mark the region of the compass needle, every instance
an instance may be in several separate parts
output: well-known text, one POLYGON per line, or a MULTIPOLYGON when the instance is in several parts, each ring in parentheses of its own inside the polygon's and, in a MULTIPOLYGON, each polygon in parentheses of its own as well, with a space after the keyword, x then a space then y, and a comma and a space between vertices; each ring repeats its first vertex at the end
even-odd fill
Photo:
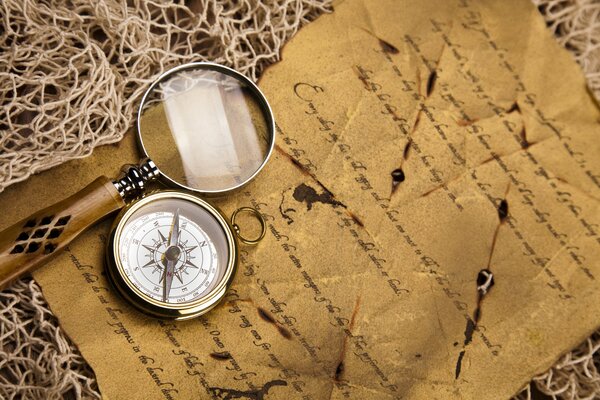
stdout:
POLYGON ((163 301, 167 303, 171 289, 175 266, 179 258, 180 252, 178 245, 180 231, 179 228, 179 208, 177 208, 174 214, 171 228, 168 240, 167 249, 164 254, 163 264, 165 265, 165 275, 163 291, 163 301))

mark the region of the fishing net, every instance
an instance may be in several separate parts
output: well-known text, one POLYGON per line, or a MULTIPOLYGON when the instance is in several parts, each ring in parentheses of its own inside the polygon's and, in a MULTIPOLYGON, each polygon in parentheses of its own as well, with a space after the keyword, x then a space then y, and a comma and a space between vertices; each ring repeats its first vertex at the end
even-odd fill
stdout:
MULTIPOLYGON (((1 0, 0 10, 0 190, 35 173, 74 158, 86 157, 97 146, 118 141, 131 125, 141 95, 146 85, 158 74, 175 65, 191 61, 209 60, 230 66, 255 80, 266 66, 278 60, 281 47, 302 26, 331 8, 331 0, 305 0, 196 0, 173 2, 130 0, 45 0, 1 0)), ((61 329, 44 300, 39 287, 27 277, 0 294, 0 399, 29 398, 59 399, 66 398, 100 398, 93 372, 61 329)), ((592 92, 600 99, 600 3, 594 0, 533 0, 561 44, 571 52, 585 73, 592 92)), ((590 399, 600 396, 600 375, 596 367, 600 362, 600 333, 596 333, 559 360, 551 370, 538 377, 519 394, 518 399, 530 399, 540 392, 564 399, 590 399)))

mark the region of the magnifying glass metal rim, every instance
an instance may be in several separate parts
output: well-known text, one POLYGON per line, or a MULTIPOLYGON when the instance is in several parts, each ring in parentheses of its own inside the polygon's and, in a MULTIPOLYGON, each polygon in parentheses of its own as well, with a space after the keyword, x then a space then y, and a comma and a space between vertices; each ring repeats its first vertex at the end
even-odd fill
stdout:
POLYGON ((204 190, 190 187, 180 183, 171 178, 166 174, 157 166, 160 178, 166 180, 168 184, 197 193, 212 195, 223 195, 234 191, 246 185, 256 177, 266 164, 270 157, 275 147, 275 124, 273 112, 265 96, 254 82, 242 74, 231 68, 216 63, 208 62, 191 62, 177 66, 166 71, 156 78, 145 92, 141 100, 137 115, 137 127, 136 125, 138 144, 141 151, 146 157, 152 159, 148 153, 144 145, 141 132, 141 125, 142 111, 148 97, 157 85, 162 82, 168 77, 182 70, 199 68, 217 71, 235 78, 247 85, 256 97, 264 114, 266 110, 265 117, 270 136, 269 148, 261 164, 252 175, 247 178, 242 182, 226 189, 214 190, 204 190))

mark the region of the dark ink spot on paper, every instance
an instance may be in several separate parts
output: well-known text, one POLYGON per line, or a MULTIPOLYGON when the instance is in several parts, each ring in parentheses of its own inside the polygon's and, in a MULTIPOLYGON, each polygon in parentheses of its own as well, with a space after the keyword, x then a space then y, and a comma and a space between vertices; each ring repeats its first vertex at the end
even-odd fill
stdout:
POLYGON ((279 210, 281 215, 284 220, 286 220, 288 225, 292 224, 294 222, 293 218, 288 214, 293 213, 297 211, 293 208, 285 208, 284 210, 285 195, 287 191, 287 190, 283 192, 282 193, 282 199, 279 206, 279 210))
POLYGON ((308 173, 308 172, 304 166, 297 160, 294 158, 290 156, 289 158, 292 162, 295 165, 300 169, 306 173, 308 173))
POLYGON ((238 399, 261 400, 266 400, 265 397, 273 387, 282 386, 288 386, 287 382, 283 380, 278 379, 267 382, 261 387, 263 388, 248 391, 244 391, 233 389, 222 388, 216 387, 210 387, 209 390, 214 397, 221 399, 238 399))
POLYGON ((437 78, 437 73, 434 69, 430 74, 428 78, 427 83, 426 91, 427 97, 429 97, 433 91, 437 78))
POLYGON ((470 318, 468 318, 467 321, 465 331, 465 337, 464 344, 465 346, 469 344, 472 340, 474 331, 476 326, 476 323, 470 318))
POLYGON ((405 175, 402 169, 400 168, 393 170, 392 172, 392 176, 393 182, 397 184, 403 182, 405 179, 405 175))
POLYGON ((455 370, 455 379, 458 379, 459 375, 460 376, 462 364, 462 360, 465 354, 465 350, 462 350, 459 355, 456 365, 455 370))
POLYGON ((475 321, 479 321, 481 313, 480 308, 481 307, 477 307, 474 312, 473 318, 475 321))
POLYGON ((506 111, 507 113, 518 112, 520 113, 521 111, 517 101, 515 101, 506 111))
POLYGON ((279 332, 284 338, 289 340, 292 339, 292 335, 289 330, 282 326, 278 325, 277 324, 277 328, 279 332))
POLYGON ((455 373, 455 379, 458 379, 461 373, 462 361, 466 351, 465 348, 472 340, 473 334, 475 330, 476 324, 471 318, 467 318, 467 322, 464 334, 465 338, 463 344, 463 349, 460 353, 456 364, 455 373))
POLYGON ((395 46, 388 42, 382 39, 378 38, 379 42, 379 44, 384 53, 393 54, 397 54, 400 52, 399 51, 395 46))
POLYGON ((404 160, 407 160, 409 156, 410 151, 412 144, 412 139, 409 137, 407 142, 404 148, 403 155, 404 160))
POLYGON ((334 379, 337 381, 339 381, 344 371, 344 365, 343 361, 337 365, 336 370, 334 375, 334 379))
POLYGON ((503 222, 506 218, 508 215, 508 204, 506 200, 507 199, 502 199, 499 204, 498 207, 498 215, 501 222, 503 222))
POLYGON ((274 324, 276 324, 277 323, 273 316, 262 308, 258 306, 257 310, 260 317, 267 322, 274 324))
POLYGON ((230 353, 226 351, 222 352, 214 352, 210 353, 210 357, 216 360, 220 360, 221 361, 230 359, 231 357, 230 353))
POLYGON ((418 126, 420 122, 422 111, 422 109, 419 109, 417 113, 413 127, 411 131, 411 133, 414 133, 417 129, 418 126))
POLYGON ((307 210, 311 210, 314 203, 319 202, 319 203, 328 204, 335 206, 343 206, 342 203, 334 199, 332 193, 325 189, 323 189, 323 192, 319 194, 315 189, 303 183, 294 190, 293 196, 296 201, 301 202, 305 202, 307 205, 307 210))
POLYGON ((353 213, 351 211, 347 211, 350 216, 357 225, 361 227, 364 227, 364 223, 353 213))
POLYGON ((520 132, 520 142, 522 149, 526 149, 529 148, 530 144, 527 139, 526 135, 526 131, 525 126, 523 126, 520 132))
POLYGON ((405 175, 402 169, 398 168, 391 172, 392 180, 392 192, 393 194, 396 190, 399 184, 405 180, 405 175))

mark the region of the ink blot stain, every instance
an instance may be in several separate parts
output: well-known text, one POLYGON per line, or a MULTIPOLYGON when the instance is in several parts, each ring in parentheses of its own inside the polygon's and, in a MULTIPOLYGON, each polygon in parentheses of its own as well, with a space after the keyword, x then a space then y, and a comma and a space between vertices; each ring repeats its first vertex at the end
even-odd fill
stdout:
POLYGON ((271 314, 270 314, 262 308, 258 306, 257 310, 260 317, 267 322, 274 324, 278 323, 276 321, 271 314))
POLYGON ((260 318, 267 322, 272 324, 276 327, 278 331, 284 338, 289 340, 292 339, 292 335, 289 330, 282 326, 278 324, 278 323, 274 317, 268 312, 262 308, 261 307, 257 307, 258 315, 259 313, 260 318))
POLYGON ((522 129, 520 132, 521 145, 522 149, 528 149, 530 145, 530 144, 527 139, 526 134, 526 130, 524 125, 522 129))
MULTIPOLYGON (((492 273, 489 269, 483 269, 478 273, 477 280, 477 284, 478 298, 476 307, 473 315, 473 319, 467 317, 467 322, 464 334, 465 336, 462 350, 459 355, 456 366, 455 373, 455 380, 459 377, 461 372, 462 362, 466 349, 465 351, 466 346, 472 342, 473 336, 479 322, 481 315, 481 304, 484 297, 489 291, 494 284, 494 277, 492 273)), ((459 344, 455 341, 454 345, 455 347, 459 344)))
POLYGON ((347 211, 350 216, 357 225, 361 227, 364 227, 364 224, 356 215, 349 211, 347 211))
POLYGON ((335 374, 334 375, 334 379, 337 381, 339 381, 344 371, 345 366, 344 365, 343 361, 341 361, 336 368, 335 374))
POLYGON ((469 344, 472 341, 473 335, 475 328, 475 322, 470 318, 468 318, 465 330, 465 339, 464 344, 465 346, 469 344))
POLYGON ((318 203, 329 204, 335 207, 344 205, 340 202, 335 200, 333 194, 325 189, 320 195, 314 188, 302 183, 294 190, 293 196, 296 201, 301 202, 305 202, 307 206, 307 210, 311 210, 314 203, 318 203))
POLYGON ((227 360, 231 358, 231 356, 229 352, 225 351, 226 352, 214 352, 210 353, 210 357, 216 360, 222 361, 227 360))
POLYGON ((462 364, 462 360, 465 354, 465 350, 462 350, 459 355, 455 369, 455 379, 458 379, 459 375, 460 376, 462 364))
POLYGON ((507 113, 518 112, 520 113, 521 111, 519 106, 517 102, 515 101, 507 111, 506 111, 507 113))
POLYGON ((283 327, 278 325, 277 328, 279 332, 284 338, 289 340, 292 339, 292 335, 290 332, 290 331, 283 327))
POLYGON ((498 207, 498 213, 500 221, 503 222, 506 218, 508 215, 508 204, 506 200, 507 199, 502 199, 499 204, 498 207))
POLYGON ((391 174, 393 182, 397 184, 403 182, 405 179, 405 175, 402 169, 400 168, 393 170, 391 174))
MULTIPOLYGON (((476 325, 474 321, 468 317, 466 326, 464 335, 465 335, 464 345, 465 347, 472 341, 473 335, 476 325)), ((462 365, 462 361, 465 354, 465 349, 463 348, 459 355, 456 365, 455 372, 455 380, 460 376, 462 365)))
POLYGON ((437 78, 437 73, 435 70, 430 73, 430 74, 427 81, 427 86, 426 91, 427 97, 429 97, 433 91, 437 78))
POLYGON ((393 54, 397 54, 400 52, 399 51, 395 46, 390 43, 379 38, 379 44, 384 53, 393 54))
POLYGON ((407 142, 404 148, 403 155, 404 160, 407 160, 408 158, 412 143, 412 139, 409 137, 407 142))
POLYGON ((391 172, 392 180, 392 193, 394 193, 397 188, 399 184, 405 180, 405 175, 402 169, 398 168, 391 172))
POLYGON ((209 390, 213 397, 221 399, 240 399, 261 400, 265 400, 266 396, 273 387, 282 386, 286 386, 288 385, 286 381, 280 379, 276 379, 265 383, 261 388, 253 390, 247 391, 225 388, 214 387, 210 387, 209 390))

